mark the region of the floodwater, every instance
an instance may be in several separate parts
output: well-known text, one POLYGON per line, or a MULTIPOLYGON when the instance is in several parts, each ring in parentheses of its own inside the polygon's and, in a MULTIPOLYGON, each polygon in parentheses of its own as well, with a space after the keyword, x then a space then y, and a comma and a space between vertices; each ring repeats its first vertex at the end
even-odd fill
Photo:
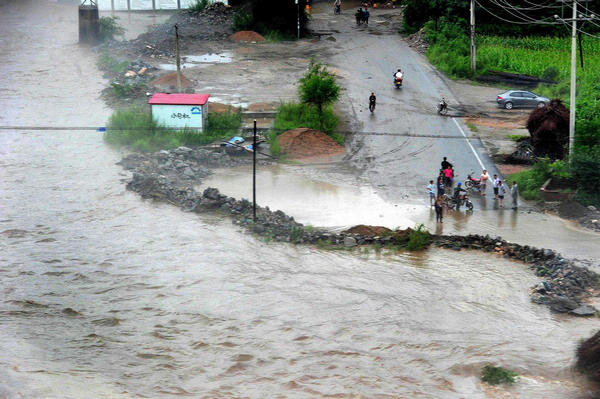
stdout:
MULTIPOLYGON (((233 59, 233 54, 230 52, 225 52, 221 53, 208 53, 200 55, 193 55, 181 56, 182 60, 181 67, 185 69, 196 68, 204 68, 214 64, 227 63, 231 63, 233 59)), ((159 64, 158 68, 165 70, 174 71, 177 69, 176 64, 159 64)))
MULTIPOLYGON (((124 188, 128 174, 115 164, 123 154, 106 146, 94 130, 39 130, 1 129, 0 140, 0 398, 140 398, 322 397, 525 398, 585 398, 592 389, 570 370, 577 341, 594 333, 598 321, 558 316, 529 301, 528 288, 538 280, 521 265, 483 254, 433 250, 418 254, 322 251, 316 248, 266 242, 241 232, 226 219, 185 213, 172 206, 145 201, 124 188), (513 369, 523 376, 514 387, 491 389, 479 384, 478 373, 489 362, 513 369)), ((110 113, 97 96, 104 83, 90 51, 77 45, 77 11, 66 4, 32 0, 1 0, 0 5, 0 126, 102 126, 110 113)), ((365 202, 375 198, 366 191, 365 202)), ((305 208, 314 205, 306 198, 305 208)))

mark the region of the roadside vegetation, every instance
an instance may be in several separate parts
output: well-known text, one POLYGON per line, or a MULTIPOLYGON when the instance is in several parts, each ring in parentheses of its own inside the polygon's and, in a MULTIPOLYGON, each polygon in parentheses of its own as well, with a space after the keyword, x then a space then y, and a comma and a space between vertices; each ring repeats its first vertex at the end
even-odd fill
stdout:
POLYGON ((208 0, 197 0, 193 3, 192 3, 188 9, 188 13, 189 12, 193 14, 198 14, 202 12, 210 3, 210 1, 208 0))
POLYGON ((112 17, 110 16, 107 16, 99 18, 99 35, 101 41, 106 41, 113 40, 117 37, 125 35, 126 30, 118 23, 119 17, 117 16, 112 17))
POLYGON ((535 163, 531 169, 509 175, 507 179, 510 187, 515 180, 519 187, 519 191, 522 197, 527 200, 540 200, 540 188, 549 177, 559 182, 571 180, 572 176, 568 162, 561 160, 551 161, 548 159, 541 159, 535 163))
POLYGON ((153 120, 148 107, 134 107, 129 109, 116 111, 111 116, 107 125, 107 130, 104 136, 104 140, 111 145, 127 147, 137 151, 148 152, 185 146, 191 147, 201 145, 228 138, 237 133, 241 122, 241 112, 217 113, 208 113, 207 118, 207 125, 204 133, 199 133, 192 129, 172 129, 164 127, 153 120))
POLYGON ((321 63, 311 60, 309 68, 305 75, 300 79, 298 91, 300 102, 282 103, 278 108, 273 128, 269 135, 272 155, 279 155, 279 146, 276 138, 285 131, 299 128, 308 128, 323 131, 340 144, 344 145, 344 136, 334 132, 339 123, 338 117, 334 114, 333 105, 339 98, 341 89, 337 83, 334 75, 321 63))
MULTIPOLYGON (((495 71, 530 75, 558 83, 541 85, 535 92, 548 97, 561 99, 564 104, 569 104, 570 74, 570 38, 551 36, 516 36, 516 32, 510 32, 515 36, 477 35, 477 75, 483 75, 495 71)), ((600 98, 600 84, 597 77, 597 72, 600 68, 600 40, 585 37, 583 41, 584 69, 578 66, 576 130, 574 153, 570 163, 566 167, 569 174, 578 182, 576 199, 585 205, 600 205, 600 171, 600 140, 600 108, 597 103, 600 98), (579 179, 586 175, 586 180, 579 179)), ((449 76, 455 78, 476 78, 470 68, 470 56, 468 28, 464 22, 447 15, 424 23, 425 34, 430 46, 426 55, 434 65, 449 76)), ((553 176, 547 173, 547 165, 543 164, 533 170, 510 177, 519 182, 524 198, 539 198, 539 192, 535 192, 530 186, 553 176)))
POLYGON ((300 28, 300 34, 304 35, 306 31, 306 25, 310 16, 305 12, 307 0, 298 0, 299 4, 294 0, 255 0, 248 2, 234 14, 233 21, 233 28, 237 31, 252 30, 261 34, 270 41, 295 40, 297 37, 297 24, 299 18, 300 28))
POLYGON ((513 384, 518 376, 516 372, 500 367, 489 365, 487 365, 482 368, 481 380, 491 385, 498 385, 503 383, 508 384, 513 384))

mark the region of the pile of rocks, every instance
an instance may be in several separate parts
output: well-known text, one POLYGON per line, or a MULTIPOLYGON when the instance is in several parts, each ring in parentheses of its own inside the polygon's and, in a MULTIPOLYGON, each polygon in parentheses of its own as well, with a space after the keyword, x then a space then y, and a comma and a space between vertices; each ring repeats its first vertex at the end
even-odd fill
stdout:
MULTIPOLYGON (((150 154, 131 154, 118 163, 126 169, 133 171, 133 177, 127 184, 127 188, 147 198, 171 203, 185 210, 198 213, 211 212, 221 212, 231 216, 234 224, 241 226, 259 235, 276 241, 345 247, 349 248, 361 245, 374 245, 381 247, 403 248, 407 245, 413 229, 404 230, 370 229, 365 226, 337 233, 305 226, 279 210, 273 212, 267 207, 256 206, 256 220, 253 220, 253 206, 247 199, 238 200, 222 194, 215 188, 207 188, 200 194, 193 187, 211 173, 210 167, 234 166, 252 161, 246 158, 232 158, 221 150, 213 151, 180 147, 170 151, 161 151, 150 154)), ((532 300, 537 303, 549 305, 556 312, 566 312, 580 316, 597 315, 596 309, 581 302, 592 294, 594 290, 600 288, 600 280, 597 274, 549 249, 540 249, 507 242, 503 239, 477 235, 459 236, 440 236, 432 236, 434 245, 452 250, 473 249, 494 253, 527 263, 543 281, 531 289, 532 300)))
POLYGON ((410 47, 414 48, 414 49, 423 54, 426 53, 429 46, 429 44, 426 39, 426 35, 423 27, 419 31, 406 37, 406 39, 410 47))
POLYGON ((549 305, 555 312, 566 312, 579 316, 590 316, 598 314, 596 309, 589 305, 582 304, 582 300, 591 295, 595 289, 600 288, 600 280, 598 274, 584 267, 577 266, 573 260, 568 260, 552 250, 535 248, 507 242, 499 238, 493 238, 489 236, 470 235, 466 236, 436 236, 435 241, 437 246, 455 250, 468 249, 475 249, 487 252, 492 252, 502 255, 506 258, 518 260, 530 264, 529 268, 535 271, 536 275, 545 279, 531 289, 532 301, 549 305))

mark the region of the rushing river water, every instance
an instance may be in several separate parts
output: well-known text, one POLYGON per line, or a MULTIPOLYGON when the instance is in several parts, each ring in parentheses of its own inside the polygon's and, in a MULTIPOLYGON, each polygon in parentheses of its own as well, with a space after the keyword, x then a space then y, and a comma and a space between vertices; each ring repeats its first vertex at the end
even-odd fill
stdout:
MULTIPOLYGON (((596 332, 598 321, 557 316, 529 301, 527 288, 539 281, 522 265, 475 252, 432 250, 419 254, 402 254, 322 251, 316 248, 264 242, 240 231, 227 219, 185 213, 170 205, 151 203, 125 190, 126 173, 116 164, 122 154, 105 146, 95 131, 0 130, 0 398, 239 397, 264 398, 279 397, 584 398, 592 388, 570 371, 577 341, 596 332), (523 376, 514 387, 493 389, 479 383, 478 372, 489 362, 513 369, 523 376)), ((94 65, 93 53, 77 45, 77 11, 72 5, 34 0, 0 0, 0 125, 5 126, 103 126, 109 113, 97 95, 105 83, 94 65)), ((376 200, 365 190, 360 198, 376 200)))

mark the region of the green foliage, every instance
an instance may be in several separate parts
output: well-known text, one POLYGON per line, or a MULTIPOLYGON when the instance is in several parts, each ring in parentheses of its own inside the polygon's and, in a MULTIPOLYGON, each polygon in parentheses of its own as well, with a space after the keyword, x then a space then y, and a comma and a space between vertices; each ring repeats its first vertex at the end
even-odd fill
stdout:
POLYGON ((469 38, 465 29, 462 25, 448 23, 444 18, 436 25, 432 20, 425 24, 425 32, 427 39, 430 44, 427 54, 428 59, 439 69, 450 76, 455 77, 469 77, 472 75, 470 65, 470 49, 469 38))
POLYGON ((270 152, 272 156, 279 157, 281 154, 281 148, 278 141, 278 135, 277 131, 272 131, 268 133, 267 141, 270 146, 270 152))
POLYGON ((129 61, 122 61, 120 62, 110 56, 106 52, 102 52, 98 58, 96 63, 99 69, 114 75, 122 75, 127 69, 129 65, 129 61))
POLYGON ((292 34, 275 30, 266 30, 263 34, 263 35, 267 41, 272 42, 292 41, 296 39, 296 36, 292 34))
POLYGON ((431 235, 427 229, 423 224, 418 224, 414 230, 409 233, 409 239, 407 244, 406 249, 410 251, 417 251, 422 250, 428 247, 430 243, 431 239, 431 235))
POLYGON ((514 135, 508 135, 507 137, 511 140, 515 142, 518 142, 529 137, 529 136, 513 134, 514 135))
POLYGON ((546 80, 556 81, 558 79, 559 75, 559 71, 557 67, 553 66, 549 66, 543 72, 541 77, 546 80))
POLYGON ((497 385, 502 383, 511 384, 515 382, 518 375, 516 372, 500 367, 490 365, 486 365, 482 370, 481 379, 482 381, 492 385, 497 385))
POLYGON ((236 133, 241 123, 241 113, 220 114, 216 113, 208 114, 206 128, 204 133, 198 133, 192 129, 170 129, 160 125, 152 119, 150 113, 147 109, 134 107, 126 110, 119 110, 112 114, 109 120, 104 138, 107 143, 118 146, 126 146, 138 151, 146 152, 185 146, 203 145, 221 139, 225 139, 236 133))
POLYGON ((320 129, 324 131, 323 109, 338 100, 341 90, 340 86, 336 83, 335 76, 322 64, 311 60, 308 71, 299 81, 299 96, 302 103, 314 105, 317 109, 320 120, 320 129))
POLYGON ((570 179, 572 177, 569 171, 568 161, 558 160, 551 162, 547 159, 540 159, 531 169, 509 175, 508 181, 511 185, 513 181, 516 181, 519 187, 519 192, 522 197, 527 200, 540 200, 540 189, 544 182, 551 177, 560 180, 570 179))
POLYGON ((467 122, 466 124, 469 129, 473 132, 478 132, 478 128, 477 127, 474 123, 470 122, 467 122))
POLYGON ((99 35, 101 41, 114 40, 115 36, 123 36, 126 30, 118 22, 119 16, 109 17, 108 16, 99 18, 99 35))
POLYGON ((149 88, 146 83, 140 82, 134 82, 130 83, 125 81, 126 82, 115 82, 111 83, 111 93, 114 97, 121 98, 126 98, 133 97, 142 92, 145 92, 149 90, 149 88))
POLYGON ((233 30, 238 31, 251 30, 254 24, 254 20, 251 14, 250 14, 243 9, 239 9, 234 15, 233 18, 233 30))
POLYGON ((304 234, 304 228, 300 226, 291 226, 289 234, 290 234, 290 241, 293 243, 299 243, 301 240, 304 234))
POLYGON ((201 13, 209 4, 209 0, 197 0, 188 8, 188 12, 195 14, 201 13))
POLYGON ((591 205, 600 206, 600 146, 586 148, 579 148, 574 154, 570 165, 572 173, 578 184, 578 188, 576 198, 585 205, 591 205))
POLYGON ((338 125, 339 121, 338 117, 334 114, 331 107, 324 108, 320 117, 316 108, 308 104, 296 103, 291 102, 289 103, 282 103, 278 108, 274 124, 274 130, 279 134, 285 131, 301 127, 321 130, 331 135, 338 125))

